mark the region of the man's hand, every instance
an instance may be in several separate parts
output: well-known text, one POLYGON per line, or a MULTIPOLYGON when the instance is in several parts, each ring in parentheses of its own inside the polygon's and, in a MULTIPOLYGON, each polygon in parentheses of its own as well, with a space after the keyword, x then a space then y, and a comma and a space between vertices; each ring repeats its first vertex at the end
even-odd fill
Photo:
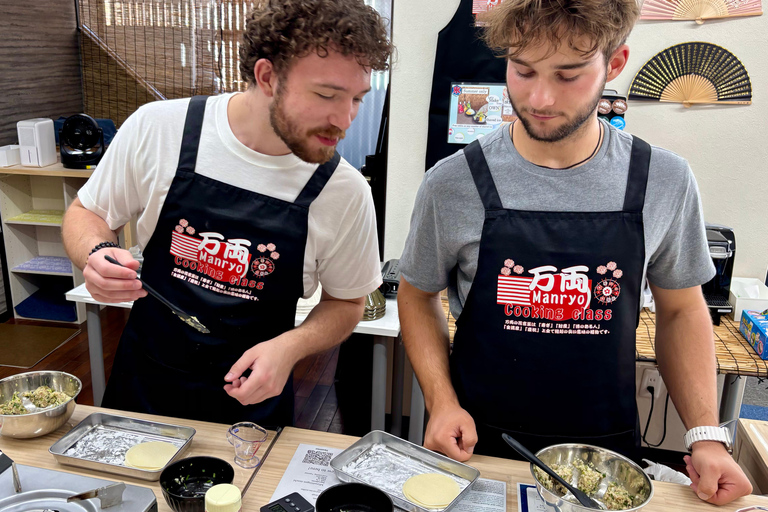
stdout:
POLYGON ((468 412, 457 404, 430 411, 430 416, 425 435, 424 448, 440 452, 451 458, 462 462, 467 460, 471 457, 478 439, 474 420, 468 412))
POLYGON ((225 391, 244 405, 256 404, 281 393, 292 371, 294 364, 297 362, 284 347, 280 340, 284 336, 290 335, 291 331, 278 337, 258 344, 245 352, 241 357, 231 368, 224 380, 232 383, 224 385, 225 391), (246 378, 241 375, 250 368, 252 373, 246 378))
POLYGON ((716 505, 723 505, 752 492, 752 485, 738 465, 720 442, 712 441, 700 441, 692 444, 692 455, 685 455, 686 469, 692 481, 691 487, 700 499, 716 505))
POLYGON ((136 279, 139 262, 135 260, 128 250, 110 247, 101 249, 88 257, 86 266, 83 270, 86 288, 96 301, 108 303, 130 302, 146 296, 147 292, 143 290, 140 282, 136 279), (127 268, 108 262, 103 256, 109 255, 127 268))

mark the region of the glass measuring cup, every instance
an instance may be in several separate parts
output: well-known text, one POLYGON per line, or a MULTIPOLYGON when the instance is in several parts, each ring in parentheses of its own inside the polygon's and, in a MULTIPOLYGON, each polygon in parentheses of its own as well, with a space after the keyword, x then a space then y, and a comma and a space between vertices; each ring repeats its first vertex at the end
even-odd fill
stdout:
POLYGON ((268 435, 266 430, 255 423, 249 422, 240 422, 230 427, 227 432, 227 440, 235 447, 235 463, 244 468, 253 468, 259 465, 260 460, 256 453, 263 442, 267 439, 268 435))

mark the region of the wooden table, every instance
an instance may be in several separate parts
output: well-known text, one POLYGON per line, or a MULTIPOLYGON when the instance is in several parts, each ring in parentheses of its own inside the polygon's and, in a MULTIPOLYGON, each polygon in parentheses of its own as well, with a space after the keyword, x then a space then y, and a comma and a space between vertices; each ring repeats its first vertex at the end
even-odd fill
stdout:
MULTIPOLYGON (((197 432, 186 456, 206 455, 219 457, 229 461, 233 458, 233 450, 227 441, 225 435, 228 425, 176 419, 136 413, 126 413, 82 405, 78 405, 71 420, 56 432, 36 439, 20 440, 0 437, 0 448, 19 464, 29 465, 126 483, 151 488, 157 497, 160 512, 171 512, 162 495, 158 482, 151 482, 59 464, 48 451, 49 447, 75 425, 92 412, 106 412, 168 423, 181 424, 195 428, 197 432)), ((259 508, 268 503, 298 445, 302 443, 328 447, 346 448, 358 438, 336 434, 291 428, 286 428, 276 443, 243 500, 243 512, 258 512, 259 508)), ((720 509, 700 501, 688 487, 676 484, 657 482, 653 499, 643 512, 682 511, 690 512, 724 510, 730 511, 753 505, 768 506, 768 498, 751 495, 740 499, 720 509)), ((507 512, 517 512, 516 483, 533 483, 528 464, 522 462, 483 456, 473 456, 467 464, 479 469, 483 478, 505 481, 507 485, 507 512)), ((252 471, 241 468, 233 463, 235 470, 234 484, 241 488, 245 485, 252 471)), ((273 436, 272 431, 265 447, 273 436)))

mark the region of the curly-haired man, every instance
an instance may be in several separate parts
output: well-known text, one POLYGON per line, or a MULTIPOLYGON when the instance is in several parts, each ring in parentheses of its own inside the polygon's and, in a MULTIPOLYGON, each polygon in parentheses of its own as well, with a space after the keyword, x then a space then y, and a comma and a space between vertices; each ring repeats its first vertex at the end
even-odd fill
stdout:
POLYGON ((292 368, 304 356, 330 348, 347 338, 362 315, 364 297, 380 284, 375 218, 369 189, 359 172, 338 156, 335 147, 355 118, 374 71, 387 69, 392 50, 382 18, 361 0, 263 0, 248 14, 240 54, 241 76, 248 84, 247 92, 152 103, 142 107, 125 122, 98 167, 64 217, 63 238, 72 261, 82 268, 88 290, 100 302, 136 301, 119 346, 103 405, 121 409, 221 422, 248 420, 271 426, 293 423, 292 368), (144 253, 141 279, 209 329, 207 335, 180 321, 169 309, 147 295, 136 277, 139 263, 117 245, 117 232, 137 214, 138 242, 144 253), (294 328, 297 298, 312 296, 320 281, 323 288, 320 302, 300 327, 294 328), (111 256, 125 267, 106 262, 105 256, 111 256))

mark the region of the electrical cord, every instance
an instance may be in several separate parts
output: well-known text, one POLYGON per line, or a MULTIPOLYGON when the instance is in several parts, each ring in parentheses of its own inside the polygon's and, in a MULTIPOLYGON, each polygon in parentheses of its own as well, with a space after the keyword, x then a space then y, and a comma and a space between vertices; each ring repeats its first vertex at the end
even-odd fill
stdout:
POLYGON ((642 440, 649 448, 657 448, 664 442, 667 432, 667 427, 668 407, 670 398, 667 392, 666 397, 664 411, 664 419, 663 421, 664 425, 662 439, 656 444, 651 444, 646 438, 653 412, 655 399, 654 386, 648 386, 647 389, 651 395, 651 402, 650 409, 643 434, 642 435, 642 440))

